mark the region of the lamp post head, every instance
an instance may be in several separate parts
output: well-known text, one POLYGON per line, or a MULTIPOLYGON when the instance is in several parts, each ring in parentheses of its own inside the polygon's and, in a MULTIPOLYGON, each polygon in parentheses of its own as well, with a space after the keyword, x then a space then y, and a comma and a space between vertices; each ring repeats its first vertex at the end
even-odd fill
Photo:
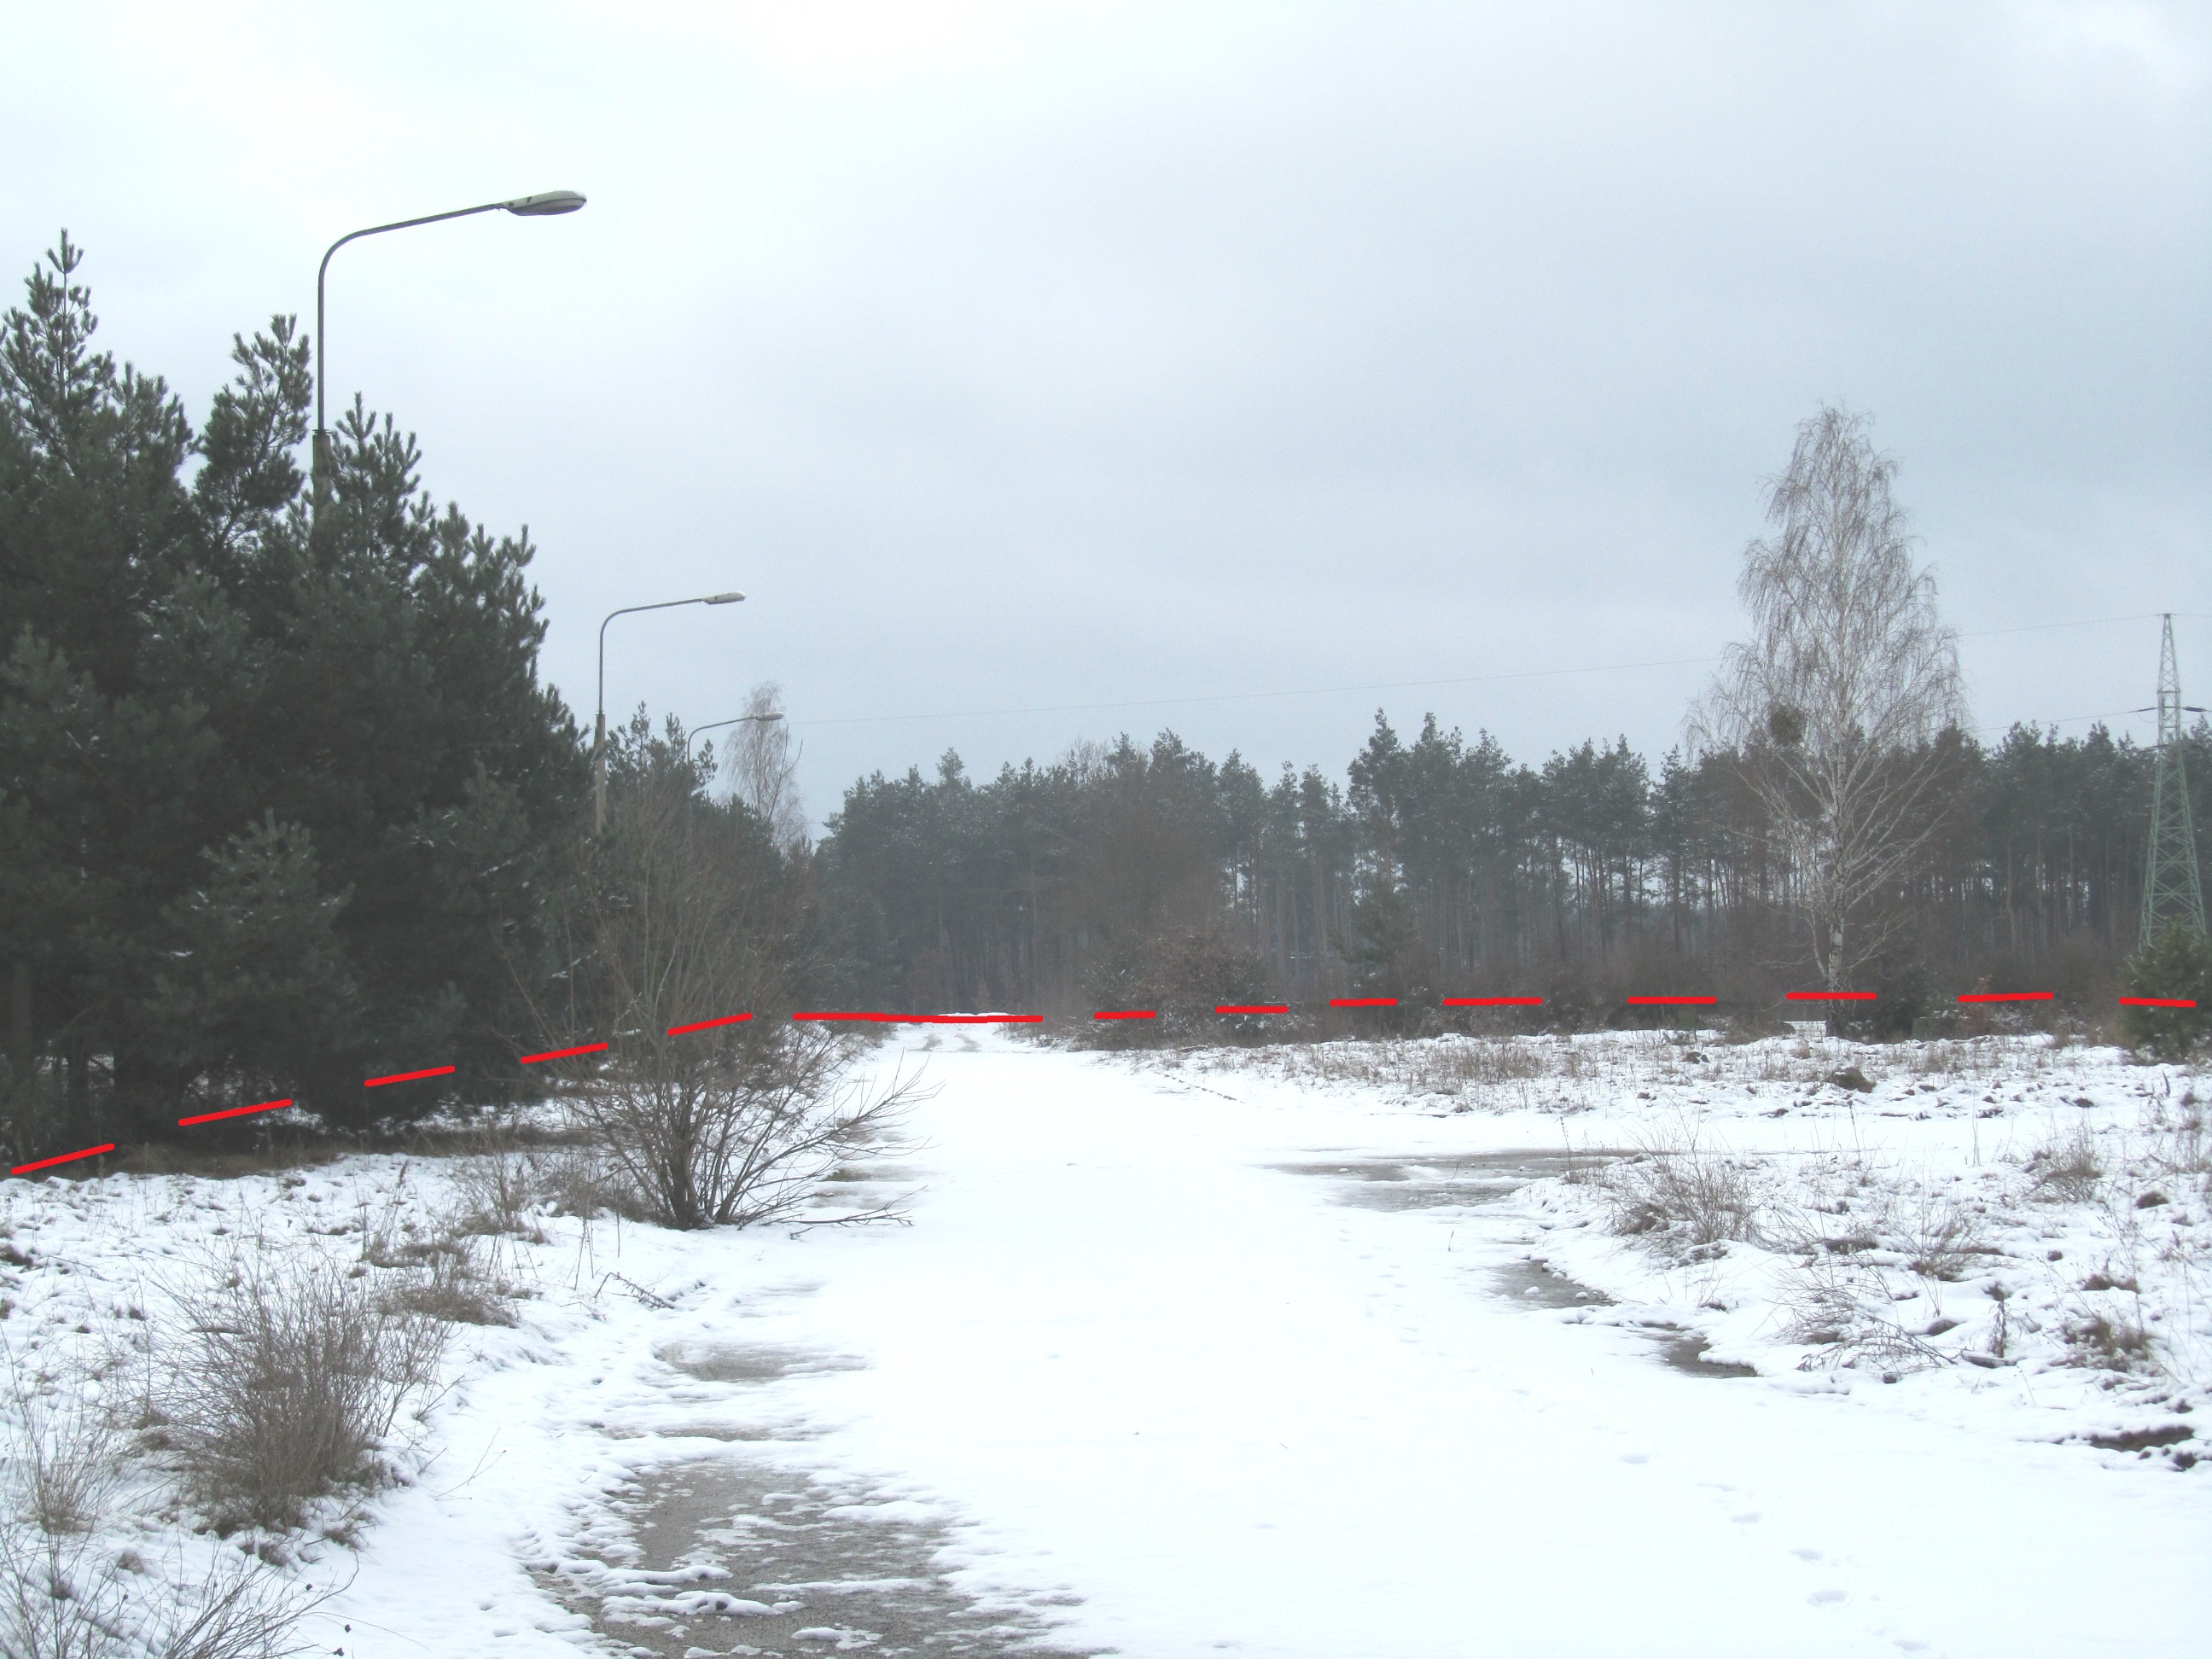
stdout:
POLYGON ((510 200, 499 204, 507 211, 522 216, 547 216, 574 212, 585 206, 587 199, 581 192, 562 190, 536 194, 510 200))
POLYGON ((718 605, 743 601, 746 596, 741 592, 729 592, 705 598, 702 602, 709 605, 718 605))

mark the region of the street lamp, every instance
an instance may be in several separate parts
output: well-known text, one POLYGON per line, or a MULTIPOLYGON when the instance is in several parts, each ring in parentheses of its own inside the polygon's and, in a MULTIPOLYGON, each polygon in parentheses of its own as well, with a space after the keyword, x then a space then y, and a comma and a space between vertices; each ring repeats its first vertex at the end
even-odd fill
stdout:
POLYGON ((338 239, 326 251, 319 267, 317 283, 317 317, 315 331, 317 415, 313 457, 314 494, 318 511, 325 500, 329 473, 329 446, 325 417, 325 277, 330 260, 340 246, 363 237, 501 209, 520 216, 546 216, 572 213, 586 205, 586 197, 574 191, 554 191, 359 229, 338 239))
POLYGON ((607 626, 620 615, 695 605, 720 605, 743 601, 746 595, 737 591, 718 594, 623 608, 611 612, 603 620, 599 634, 598 711, 596 715, 594 751, 595 787, 594 834, 599 835, 604 828, 605 787, 605 642, 607 626))

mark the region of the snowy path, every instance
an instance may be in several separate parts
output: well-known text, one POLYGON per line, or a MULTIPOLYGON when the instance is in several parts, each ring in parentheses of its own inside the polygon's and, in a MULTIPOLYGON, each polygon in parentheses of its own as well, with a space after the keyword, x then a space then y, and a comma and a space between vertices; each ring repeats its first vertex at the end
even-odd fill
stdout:
MULTIPOLYGON (((591 1378, 592 1425, 635 1434, 721 1405, 750 1417, 756 1446, 684 1441, 685 1456, 761 1456, 833 1474, 947 1517, 964 1588, 1069 1594, 1058 1640, 1148 1658, 1222 1650, 1276 1656, 1687 1654, 2194 1655, 2204 1651, 2212 1513, 2202 1478, 2109 1467, 2088 1451, 1966 1433, 1835 1394, 1674 1371, 1633 1332, 1569 1323, 1499 1295, 1495 1280, 1534 1234, 1512 1208, 1391 1211, 1344 1203, 1340 1184, 1276 1164, 1558 1148, 1552 1120, 1382 1115, 1315 1101, 1255 1104, 1012 1043, 928 1057, 939 1095, 917 1114, 913 1224, 629 1255, 665 1285, 686 1265, 716 1281, 694 1310, 610 1331, 607 1387, 591 1378), (761 1382, 678 1380, 639 1340, 842 1359, 761 1382)), ((473 1389, 477 1412, 577 1419, 576 1380, 556 1367, 507 1373, 473 1389)), ((743 1620, 692 1631, 705 1652, 750 1651, 743 1620)))

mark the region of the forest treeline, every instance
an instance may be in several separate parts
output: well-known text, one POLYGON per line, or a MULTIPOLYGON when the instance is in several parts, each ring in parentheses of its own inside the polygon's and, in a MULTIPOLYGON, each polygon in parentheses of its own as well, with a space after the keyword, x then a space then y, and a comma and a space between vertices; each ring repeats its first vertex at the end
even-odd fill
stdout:
MULTIPOLYGON (((1268 991, 1287 997, 1545 994, 1548 1018, 1579 1024, 1619 1018, 1626 994, 1717 994, 1739 1007, 1771 1005, 1813 981, 1811 954, 1763 808, 1734 754, 1667 752, 1656 766, 1622 741, 1584 744, 1535 764, 1516 761, 1486 732, 1470 739, 1428 719, 1408 742, 1378 713, 1373 734, 1340 776, 1285 767, 1271 781, 1235 753, 1216 763, 1165 732, 1146 746, 1125 738, 976 782, 949 753, 931 775, 872 776, 849 788, 819 850, 819 883, 837 923, 851 994, 884 1005, 1085 1012, 1146 988, 1206 997, 1177 973, 1222 975, 1220 1000, 1268 991)), ((2153 752, 2097 726, 2083 737, 2015 727, 1993 745, 1952 737, 1927 838, 1892 896, 1902 922, 1863 978, 1893 1026, 1938 1011, 1985 979, 1999 989, 2055 989, 2069 1003, 2108 1002, 2138 933, 2153 752)), ((2197 823, 2212 809, 2212 733, 2200 720, 2187 758, 2197 823)))
MULTIPOLYGON (((958 760, 852 786, 818 842, 808 839, 775 688, 760 686, 720 750, 640 712, 610 734, 607 823, 593 823, 590 743, 538 667, 545 628, 525 535, 495 535, 425 490, 414 441, 355 400, 334 429, 321 489, 301 469, 313 394, 308 343, 288 317, 234 344, 234 375, 194 424, 167 384, 100 350, 79 252, 64 238, 0 323, 0 1140, 20 1152, 175 1136, 183 1119, 289 1098, 343 1130, 543 1094, 551 1050, 616 1055, 574 1085, 662 1090, 670 1214, 718 1213, 690 1188, 703 1099, 745 1103, 830 1086, 787 1014, 831 1004, 913 1012, 1160 1007, 1155 1034, 1224 1032, 1214 1003, 1399 997, 1410 1030, 1445 995, 1542 995, 1547 1024, 1617 1022, 1626 994, 1708 994, 1758 1018, 1805 984, 1877 989, 1879 1029, 1905 1030, 1980 981, 2106 1006, 2136 944, 2153 757, 2100 727, 2077 738, 2017 728, 1993 745, 1967 737, 1954 648, 1862 416, 1829 407, 1802 424, 1739 582, 1751 626, 1665 756, 1591 741, 1536 764, 1427 720, 1409 740, 1382 718, 1341 775, 1211 759, 1166 732, 970 779, 958 760), (669 1046, 652 1034, 703 1018, 720 1033, 669 1046)), ((2136 974, 2212 1002, 2212 955, 2192 930, 2136 974)), ((2187 747, 2198 823, 2212 819, 2212 732, 2200 721, 2187 747)))

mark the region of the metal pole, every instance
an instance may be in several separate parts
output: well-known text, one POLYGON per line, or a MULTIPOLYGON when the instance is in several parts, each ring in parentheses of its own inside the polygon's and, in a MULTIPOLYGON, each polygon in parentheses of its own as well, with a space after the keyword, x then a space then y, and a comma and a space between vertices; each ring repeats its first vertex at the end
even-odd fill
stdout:
POLYGON ((577 192, 562 191, 509 199, 362 228, 341 237, 325 251, 318 270, 315 347, 316 423, 312 457, 313 500, 318 518, 327 497, 331 469, 325 416, 325 356, 326 271, 331 258, 341 246, 360 238, 501 209, 522 216, 545 216, 574 211, 584 205, 586 198, 577 192))
POLYGON ((595 719, 594 756, 594 837, 603 833, 605 813, 605 640, 607 627, 617 616, 694 605, 718 605, 742 601, 745 596, 741 592, 731 592, 621 608, 609 613, 604 619, 599 631, 597 714, 595 719))

